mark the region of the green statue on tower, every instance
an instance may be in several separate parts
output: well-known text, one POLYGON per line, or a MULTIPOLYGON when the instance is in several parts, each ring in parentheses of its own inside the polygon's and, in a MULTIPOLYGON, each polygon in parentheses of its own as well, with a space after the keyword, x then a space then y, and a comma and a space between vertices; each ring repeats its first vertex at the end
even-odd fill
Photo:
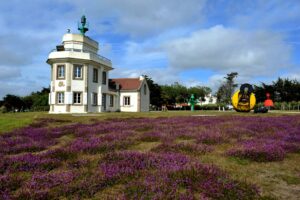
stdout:
POLYGON ((78 25, 78 29, 82 35, 86 35, 85 34, 88 30, 86 20, 86 18, 84 14, 81 18, 81 25, 82 26, 78 25))

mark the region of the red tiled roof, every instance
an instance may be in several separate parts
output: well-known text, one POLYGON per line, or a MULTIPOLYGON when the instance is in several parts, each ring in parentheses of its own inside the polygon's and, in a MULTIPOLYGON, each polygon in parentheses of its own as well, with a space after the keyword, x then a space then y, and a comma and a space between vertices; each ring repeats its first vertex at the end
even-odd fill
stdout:
POLYGON ((120 85, 120 89, 123 90, 138 90, 140 87, 142 80, 141 80, 138 78, 119 78, 117 79, 111 79, 112 82, 116 82, 115 83, 120 85))

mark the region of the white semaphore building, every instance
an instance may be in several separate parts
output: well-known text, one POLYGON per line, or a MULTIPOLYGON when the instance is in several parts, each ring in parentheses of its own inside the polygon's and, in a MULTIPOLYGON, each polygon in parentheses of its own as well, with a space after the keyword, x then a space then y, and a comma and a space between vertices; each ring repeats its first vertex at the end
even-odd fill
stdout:
POLYGON ((89 30, 85 27, 85 16, 81 18, 82 27, 79 28, 82 34, 76 34, 68 33, 63 36, 62 44, 57 46, 48 56, 47 62, 51 67, 51 85, 49 97, 50 113, 86 113, 90 112, 94 113, 110 111, 143 112, 149 111, 150 99, 150 93, 145 77, 133 78, 109 79, 109 72, 113 70, 111 61, 103 56, 98 55, 98 43, 85 35, 85 31, 89 30))

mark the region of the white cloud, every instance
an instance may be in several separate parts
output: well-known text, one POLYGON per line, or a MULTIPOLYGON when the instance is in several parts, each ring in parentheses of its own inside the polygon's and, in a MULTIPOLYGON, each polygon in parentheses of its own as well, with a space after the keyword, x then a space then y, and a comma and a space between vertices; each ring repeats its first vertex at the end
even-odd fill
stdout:
POLYGON ((219 25, 208 29, 204 29, 193 33, 188 37, 180 38, 166 43, 165 46, 170 62, 171 67, 182 70, 200 68, 210 69, 218 72, 227 73, 232 71, 236 71, 242 75, 255 76, 256 74, 265 75, 271 74, 279 69, 289 67, 291 48, 285 43, 280 35, 264 31, 248 32, 236 29, 228 28, 219 25))
POLYGON ((211 88, 213 92, 216 92, 217 90, 221 85, 224 81, 224 75, 220 74, 217 74, 210 76, 208 79, 207 85, 211 88))
POLYGON ((124 44, 124 53, 121 59, 117 59, 118 63, 123 67, 136 68, 142 68, 163 67, 167 67, 161 62, 165 62, 166 58, 165 54, 159 47, 154 44, 150 45, 149 41, 147 41, 140 43, 132 42, 128 42, 124 44))
POLYGON ((180 82, 180 78, 178 73, 175 72, 170 69, 166 69, 151 67, 153 68, 143 68, 137 69, 127 68, 123 68, 123 70, 117 69, 119 70, 115 70, 111 73, 111 77, 118 78, 127 78, 127 77, 131 78, 135 78, 140 76, 141 75, 146 75, 150 77, 155 82, 161 84, 171 84, 175 82, 180 82))
POLYGON ((126 2, 122 4, 117 0, 115 5, 113 2, 113 6, 119 5, 120 12, 123 12, 123 16, 119 20, 119 25, 116 30, 123 32, 126 31, 133 35, 147 35, 150 33, 159 33, 163 31, 168 29, 173 28, 179 25, 192 24, 199 23, 201 19, 201 11, 203 7, 203 1, 196 0, 185 1, 183 4, 181 0, 163 1, 158 0, 150 1, 137 1, 131 0, 126 2))
POLYGON ((145 40, 141 42, 126 42, 123 47, 124 52, 122 57, 114 59, 114 67, 116 69, 111 72, 112 77, 138 77, 141 75, 147 75, 153 79, 156 82, 160 84, 170 84, 180 80, 180 76, 179 71, 175 70, 171 68, 168 68, 166 54, 160 46, 160 42, 157 41, 166 40, 166 38, 155 37, 145 40))
POLYGON ((247 28, 251 27, 254 28, 262 28, 264 29, 275 26, 280 29, 282 28, 286 28, 286 25, 292 26, 297 25, 300 18, 300 12, 299 14, 300 6, 300 2, 296 0, 286 1, 287 0, 265 1, 255 1, 251 0, 245 1, 235 2, 236 6, 231 6, 231 9, 227 9, 231 13, 236 13, 236 17, 232 17, 232 21, 237 25, 247 28))
MULTIPOLYGON (((76 13, 85 13, 87 17, 91 16, 96 19, 99 19, 99 22, 108 20, 114 24, 108 23, 108 24, 114 32, 128 35, 135 37, 142 37, 154 34, 158 34, 167 30, 181 26, 195 25, 201 21, 203 17, 202 14, 202 10, 205 4, 206 0, 191 0, 183 2, 180 0, 167 0, 163 1, 157 0, 148 1, 136 0, 119 0, 97 1, 69 0, 75 5, 76 13)), ((104 30, 102 26, 100 29, 104 30)))
POLYGON ((42 89, 42 87, 39 82, 28 81, 24 80, 22 81, 17 80, 9 82, 2 81, 0 85, 0 101, 5 95, 10 94, 21 96, 29 95, 30 93, 34 91, 38 91, 42 89))

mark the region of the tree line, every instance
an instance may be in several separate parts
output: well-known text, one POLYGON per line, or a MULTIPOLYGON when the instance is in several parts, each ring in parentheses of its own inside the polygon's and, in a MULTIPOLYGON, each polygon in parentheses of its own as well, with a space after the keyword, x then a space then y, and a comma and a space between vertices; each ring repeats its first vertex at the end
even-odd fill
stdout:
POLYGON ((296 80, 292 80, 287 78, 285 79, 279 78, 275 81, 274 81, 270 84, 261 83, 261 85, 256 86, 255 84, 254 89, 256 97, 256 98, 258 102, 263 102, 266 98, 266 93, 269 93, 274 102, 287 102, 300 101, 300 82, 296 80))
POLYGON ((279 78, 275 81, 274 81, 270 84, 261 83, 260 85, 256 86, 254 86, 254 90, 256 97, 258 103, 257 104, 258 106, 262 106, 262 101, 263 103, 266 98, 266 93, 270 93, 270 98, 273 100, 274 104, 274 108, 280 110, 300 110, 300 83, 299 81, 286 78, 285 79, 281 78, 279 78))
POLYGON ((146 75, 145 76, 145 77, 147 81, 150 92, 150 104, 155 107, 159 108, 163 105, 174 105, 177 103, 188 103, 192 94, 194 95, 195 99, 200 99, 204 101, 206 96, 212 92, 211 88, 204 86, 199 86, 187 87, 183 85, 178 82, 176 82, 170 85, 160 85, 154 82, 151 78, 146 75))
MULTIPOLYGON (((266 94, 269 93, 271 98, 275 104, 276 109, 281 109, 280 107, 287 105, 289 106, 292 105, 292 107, 295 105, 299 106, 300 96, 300 82, 296 80, 292 80, 287 78, 284 79, 279 77, 277 80, 272 82, 273 83, 267 84, 262 82, 259 84, 253 86, 254 92, 258 105, 262 105, 262 104, 266 99, 266 94)), ((231 103, 231 97, 238 88, 238 84, 236 84, 235 79, 238 75, 237 71, 227 74, 223 83, 219 88, 216 94, 218 103, 222 103, 229 104, 231 103)))
MULTIPOLYGON (((204 101, 206 96, 212 93, 211 88, 204 86, 199 86, 187 87, 177 82, 170 85, 160 85, 154 82, 149 76, 145 75, 150 91, 150 103, 153 108, 161 108, 162 105, 174 105, 177 103, 188 103, 192 94, 194 94, 195 98, 204 101)), ((255 94, 258 104, 264 102, 266 98, 266 93, 269 93, 271 98, 275 103, 277 107, 279 102, 281 107, 285 103, 292 103, 299 106, 300 96, 300 82, 296 80, 278 78, 278 79, 270 84, 263 83, 263 82, 258 85, 253 85, 255 94)), ((21 97, 15 95, 7 94, 0 103, 0 112, 32 111, 49 111, 48 98, 50 90, 49 88, 43 88, 39 91, 33 92, 29 95, 21 97)), ((215 94, 217 98, 217 105, 231 105, 231 97, 238 86, 235 79, 239 76, 237 72, 231 72, 224 77, 224 81, 220 86, 215 94)))
POLYGON ((0 103, 0 112, 13 112, 34 111, 47 111, 49 110, 49 106, 48 102, 50 90, 49 88, 42 88, 42 90, 40 91, 33 92, 29 95, 22 97, 10 94, 7 94, 0 103))
MULTIPOLYGON (((205 86, 187 87, 177 82, 170 85, 159 85, 146 75, 147 82, 149 86, 150 90, 150 104, 159 107, 163 104, 170 105, 177 103, 187 102, 193 93, 197 99, 201 98, 203 101, 206 96, 212 92, 211 88, 205 86)), ((296 101, 299 106, 300 96, 300 82, 296 80, 292 80, 287 78, 284 79, 279 77, 277 80, 269 84, 261 82, 260 84, 253 85, 254 92, 256 97, 257 103, 263 103, 266 99, 266 93, 269 93, 271 98, 273 101, 281 104, 288 103, 294 103, 294 105, 296 101)), ((217 98, 217 105, 231 105, 231 98, 234 92, 238 89, 238 85, 236 81, 238 74, 237 72, 231 72, 225 76, 223 81, 215 94, 217 98)))

